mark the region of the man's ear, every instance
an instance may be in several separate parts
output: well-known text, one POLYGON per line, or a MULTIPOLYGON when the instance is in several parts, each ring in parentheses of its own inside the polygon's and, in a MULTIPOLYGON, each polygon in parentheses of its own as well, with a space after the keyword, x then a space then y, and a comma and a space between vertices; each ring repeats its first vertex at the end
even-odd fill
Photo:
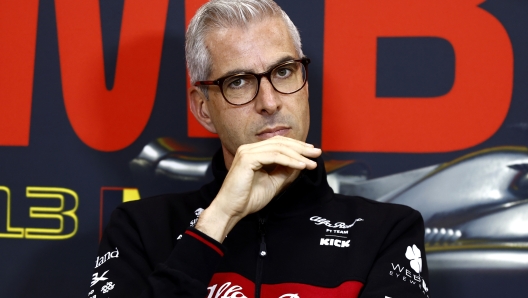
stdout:
POLYGON ((189 95, 190 107, 191 111, 199 123, 207 130, 212 133, 217 133, 209 112, 209 108, 207 103, 208 99, 205 96, 202 91, 195 87, 191 87, 189 91, 189 95))

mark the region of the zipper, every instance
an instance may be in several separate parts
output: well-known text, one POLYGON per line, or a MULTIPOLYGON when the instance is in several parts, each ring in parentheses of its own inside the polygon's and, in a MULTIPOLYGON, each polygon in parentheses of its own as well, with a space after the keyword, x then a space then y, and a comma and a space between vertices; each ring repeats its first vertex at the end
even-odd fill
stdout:
MULTIPOLYGON (((264 260, 268 254, 266 246, 265 235, 265 225, 269 214, 269 210, 266 210, 268 206, 267 205, 264 209, 258 212, 258 230, 260 238, 260 245, 258 253, 256 270, 255 289, 255 298, 260 298, 261 294, 262 273, 263 273, 264 260)), ((285 191, 281 192, 278 196, 273 199, 276 200, 280 199, 287 191, 287 188, 285 191)), ((297 179, 291 184, 297 183, 297 179)))
POLYGON ((262 281, 262 275, 264 258, 267 256, 267 252, 265 238, 265 231, 264 227, 265 227, 266 218, 260 217, 260 213, 259 216, 259 227, 260 241, 261 239, 259 253, 257 260, 257 264, 255 286, 255 298, 260 298, 261 285, 262 281))

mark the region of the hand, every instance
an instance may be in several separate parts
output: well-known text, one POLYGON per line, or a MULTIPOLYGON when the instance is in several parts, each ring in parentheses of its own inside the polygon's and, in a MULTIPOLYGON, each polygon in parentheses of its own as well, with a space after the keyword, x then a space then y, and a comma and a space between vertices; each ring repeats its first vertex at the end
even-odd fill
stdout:
POLYGON ((296 178, 302 169, 314 169, 318 165, 307 157, 315 158, 321 154, 321 150, 310 144, 281 136, 277 136, 264 141, 240 146, 236 153, 230 169, 218 194, 211 204, 200 216, 196 228, 220 242, 221 242, 238 221, 247 215, 258 211, 268 204, 273 198, 296 178))

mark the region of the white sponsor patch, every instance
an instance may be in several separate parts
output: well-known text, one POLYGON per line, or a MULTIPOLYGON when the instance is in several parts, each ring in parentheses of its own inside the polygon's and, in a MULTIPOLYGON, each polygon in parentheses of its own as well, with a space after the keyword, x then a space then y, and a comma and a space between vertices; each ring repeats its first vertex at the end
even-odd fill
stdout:
POLYGON ((101 288, 101 292, 103 293, 107 293, 112 290, 114 289, 115 285, 113 282, 108 282, 101 288))
POLYGON ((412 270, 406 268, 397 263, 391 263, 391 269, 388 274, 402 281, 418 287, 427 298, 428 296, 428 288, 424 279, 420 274, 422 271, 422 265, 421 252, 419 248, 413 243, 412 247, 408 245, 404 256, 411 262, 409 264, 412 270))
POLYGON ((421 252, 417 247, 417 246, 413 244, 412 249, 409 245, 407 248, 406 254, 405 255, 408 260, 410 260, 410 265, 413 270, 417 273, 421 273, 422 271, 422 265, 421 252))
POLYGON ((326 246, 345 247, 350 247, 350 240, 343 240, 327 238, 321 238, 320 241, 320 245, 322 246, 326 246))
MULTIPOLYGON (((211 286, 207 288, 209 292, 207 298, 248 298, 243 292, 243 288, 238 285, 234 285, 230 282, 226 282, 220 286, 217 284, 211 286)), ((293 294, 289 293, 287 294, 283 294, 277 298, 301 298, 297 293, 293 294)))
POLYGON ((321 217, 317 216, 312 216, 309 220, 315 222, 316 225, 324 225, 330 228, 345 229, 347 229, 353 227, 357 222, 364 221, 362 218, 358 218, 351 224, 347 225, 347 224, 343 222, 339 222, 333 223, 331 221, 321 217))
POLYGON ((196 216, 196 218, 191 221, 190 224, 191 227, 194 227, 198 220, 201 214, 204 210, 203 208, 199 208, 194 211, 194 212, 196 216))
POLYGON ((117 246, 115 250, 115 251, 108 252, 102 256, 100 257, 98 256, 96 260, 96 264, 95 268, 97 268, 110 259, 119 257, 119 252, 117 248, 117 246))
POLYGON ((237 285, 231 285, 231 282, 227 282, 222 285, 218 288, 218 284, 213 285, 207 288, 209 292, 208 298, 248 298, 242 293, 243 288, 241 286, 237 285))
POLYGON ((96 284, 101 281, 104 281, 108 279, 104 276, 110 271, 108 270, 106 270, 100 277, 97 272, 92 275, 93 277, 91 283, 91 287, 92 287, 96 284))

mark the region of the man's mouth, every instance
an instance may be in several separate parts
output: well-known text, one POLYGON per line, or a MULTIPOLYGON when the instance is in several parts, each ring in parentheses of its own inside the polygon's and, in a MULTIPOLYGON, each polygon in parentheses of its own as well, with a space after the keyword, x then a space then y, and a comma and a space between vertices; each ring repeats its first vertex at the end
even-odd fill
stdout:
POLYGON ((283 136, 287 134, 291 129, 291 128, 283 126, 277 126, 277 127, 265 129, 257 134, 257 137, 262 140, 268 139, 270 138, 278 135, 283 136))

